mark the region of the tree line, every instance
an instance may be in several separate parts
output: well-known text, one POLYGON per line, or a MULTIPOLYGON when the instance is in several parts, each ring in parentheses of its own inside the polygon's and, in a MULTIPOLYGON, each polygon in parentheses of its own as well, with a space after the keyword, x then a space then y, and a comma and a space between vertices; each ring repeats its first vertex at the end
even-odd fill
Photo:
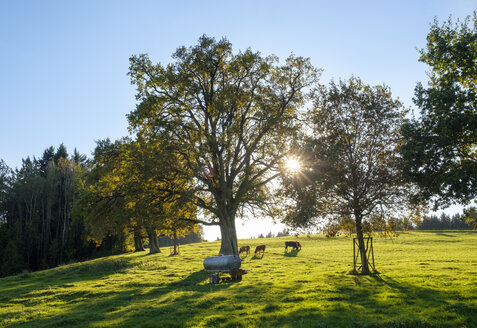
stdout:
POLYGON ((100 163, 104 142, 98 142, 95 158, 89 159, 75 150, 70 156, 63 144, 56 149, 52 147, 47 148, 39 158, 27 158, 22 161, 22 166, 14 171, 6 166, 5 161, 0 161, 0 277, 28 270, 38 270, 57 266, 61 264, 119 252, 127 251, 135 243, 135 251, 144 250, 143 241, 149 237, 147 244, 152 252, 158 252, 160 245, 165 246, 200 241, 202 231, 196 226, 179 226, 168 230, 161 226, 152 223, 146 226, 143 222, 138 223, 131 217, 127 217, 128 222, 122 222, 127 218, 122 212, 126 211, 126 205, 117 199, 105 205, 101 201, 109 201, 106 196, 104 199, 95 198, 98 186, 105 178, 106 174, 100 163))
MULTIPOLYGON (((406 218, 391 218, 385 222, 381 221, 371 221, 363 224, 363 230, 364 234, 371 236, 376 233, 383 237, 392 236, 398 236, 400 231, 417 230, 473 230, 477 228, 475 207, 471 207, 460 214, 449 215, 443 212, 440 216, 434 214, 425 216, 421 218, 411 221, 406 218)), ((348 218, 335 222, 328 222, 321 230, 324 235, 329 238, 341 235, 351 236, 356 233, 356 228, 352 219, 348 218)))
POLYGON ((90 256, 95 247, 87 242, 84 235, 85 229, 84 222, 73 213, 73 201, 78 195, 79 188, 85 174, 86 158, 75 150, 72 156, 68 156, 65 146, 61 145, 56 151, 53 147, 46 149, 41 158, 27 158, 22 161, 22 166, 14 172, 6 166, 4 162, 0 162, 1 177, 1 213, 0 256, 2 263, 0 270, 1 275, 6 275, 18 272, 25 269, 30 270, 36 270, 54 266, 75 259, 81 259, 90 256))
POLYGON ((432 215, 423 220, 416 224, 415 229, 420 230, 470 230, 475 229, 474 223, 464 214, 459 214, 449 215, 443 212, 440 216, 432 215))
POLYGON ((111 250, 124 250, 128 237, 137 252, 142 250, 145 237, 151 253, 160 251, 157 235, 168 234, 177 237, 196 230, 198 224, 219 226, 221 233, 220 255, 238 255, 236 217, 269 216, 294 228, 307 228, 323 224, 348 224, 357 236, 363 274, 369 273, 364 238, 369 230, 391 231, 418 221, 428 209, 456 203, 467 205, 477 196, 477 111, 476 107, 477 14, 460 21, 434 22, 428 35, 426 47, 420 51, 420 60, 430 66, 428 86, 417 84, 415 92, 415 103, 421 112, 419 118, 409 118, 407 110, 386 85, 370 86, 357 77, 321 85, 319 81, 322 70, 313 66, 309 58, 291 55, 283 61, 272 55, 265 57, 249 49, 235 53, 228 39, 219 40, 203 35, 195 46, 177 48, 170 64, 153 63, 146 53, 130 57, 129 77, 136 88, 137 106, 128 116, 130 136, 115 141, 99 140, 90 163, 82 163, 79 154, 68 157, 65 150, 52 151, 40 160, 25 160, 21 169, 12 174, 2 174, 2 233, 6 260, 35 268, 54 265, 88 252, 91 242, 111 250), (11 261, 16 251, 22 262, 11 261))

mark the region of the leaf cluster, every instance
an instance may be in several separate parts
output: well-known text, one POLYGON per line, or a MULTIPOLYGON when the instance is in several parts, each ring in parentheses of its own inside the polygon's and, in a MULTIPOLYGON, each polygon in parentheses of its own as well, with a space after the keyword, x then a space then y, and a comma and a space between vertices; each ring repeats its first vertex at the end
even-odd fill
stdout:
POLYGON ((408 180, 416 183, 420 191, 414 195, 414 202, 433 200, 435 207, 449 205, 454 202, 467 203, 477 195, 477 106, 477 13, 474 12, 472 20, 469 16, 462 22, 458 20, 454 23, 451 19, 441 24, 436 19, 428 34, 426 47, 420 51, 420 60, 430 66, 428 87, 419 83, 416 88, 414 101, 421 111, 421 118, 411 120, 402 126, 404 141, 400 151, 405 161, 403 170, 408 180))

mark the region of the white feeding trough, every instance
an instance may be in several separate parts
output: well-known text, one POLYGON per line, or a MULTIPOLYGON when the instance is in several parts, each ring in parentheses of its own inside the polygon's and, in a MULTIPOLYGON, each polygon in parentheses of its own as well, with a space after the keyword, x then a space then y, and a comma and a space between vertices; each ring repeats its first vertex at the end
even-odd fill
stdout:
POLYGON ((241 260, 239 256, 231 255, 224 255, 222 256, 215 256, 206 258, 203 263, 205 272, 210 273, 210 283, 215 284, 219 283, 221 281, 225 281, 229 280, 236 281, 242 281, 242 275, 247 273, 247 270, 240 269, 241 264, 241 260), (230 277, 221 278, 219 274, 225 273, 230 275, 230 277))

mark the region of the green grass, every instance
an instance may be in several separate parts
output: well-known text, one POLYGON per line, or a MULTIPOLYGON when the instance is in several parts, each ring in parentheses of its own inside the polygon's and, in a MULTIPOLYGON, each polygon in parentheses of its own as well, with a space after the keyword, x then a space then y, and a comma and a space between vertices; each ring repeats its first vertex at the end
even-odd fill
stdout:
POLYGON ((352 239, 344 237, 328 239, 321 236, 242 240, 238 244, 255 246, 264 242, 268 247, 262 260, 249 256, 243 261, 242 268, 250 270, 241 281, 210 286, 202 264, 204 257, 215 255, 220 247, 218 242, 181 246, 181 256, 170 256, 166 247, 161 254, 132 253, 63 266, 58 268, 0 279, 0 326, 17 327, 468 327, 477 327, 477 232, 403 232, 398 238, 390 239, 375 238, 374 246, 376 267, 380 274, 372 276, 349 276, 352 262, 352 239), (284 240, 296 240, 301 242, 303 249, 297 253, 284 254, 284 240))

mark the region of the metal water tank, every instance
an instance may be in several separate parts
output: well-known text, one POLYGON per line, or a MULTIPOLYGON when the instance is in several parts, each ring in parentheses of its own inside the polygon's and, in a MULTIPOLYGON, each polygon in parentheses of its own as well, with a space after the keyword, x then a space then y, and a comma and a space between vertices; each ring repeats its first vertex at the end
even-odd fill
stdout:
POLYGON ((241 265, 241 260, 239 256, 233 255, 224 255, 222 256, 214 256, 206 258, 203 263, 205 271, 226 272, 230 272, 230 271, 239 269, 241 265))

